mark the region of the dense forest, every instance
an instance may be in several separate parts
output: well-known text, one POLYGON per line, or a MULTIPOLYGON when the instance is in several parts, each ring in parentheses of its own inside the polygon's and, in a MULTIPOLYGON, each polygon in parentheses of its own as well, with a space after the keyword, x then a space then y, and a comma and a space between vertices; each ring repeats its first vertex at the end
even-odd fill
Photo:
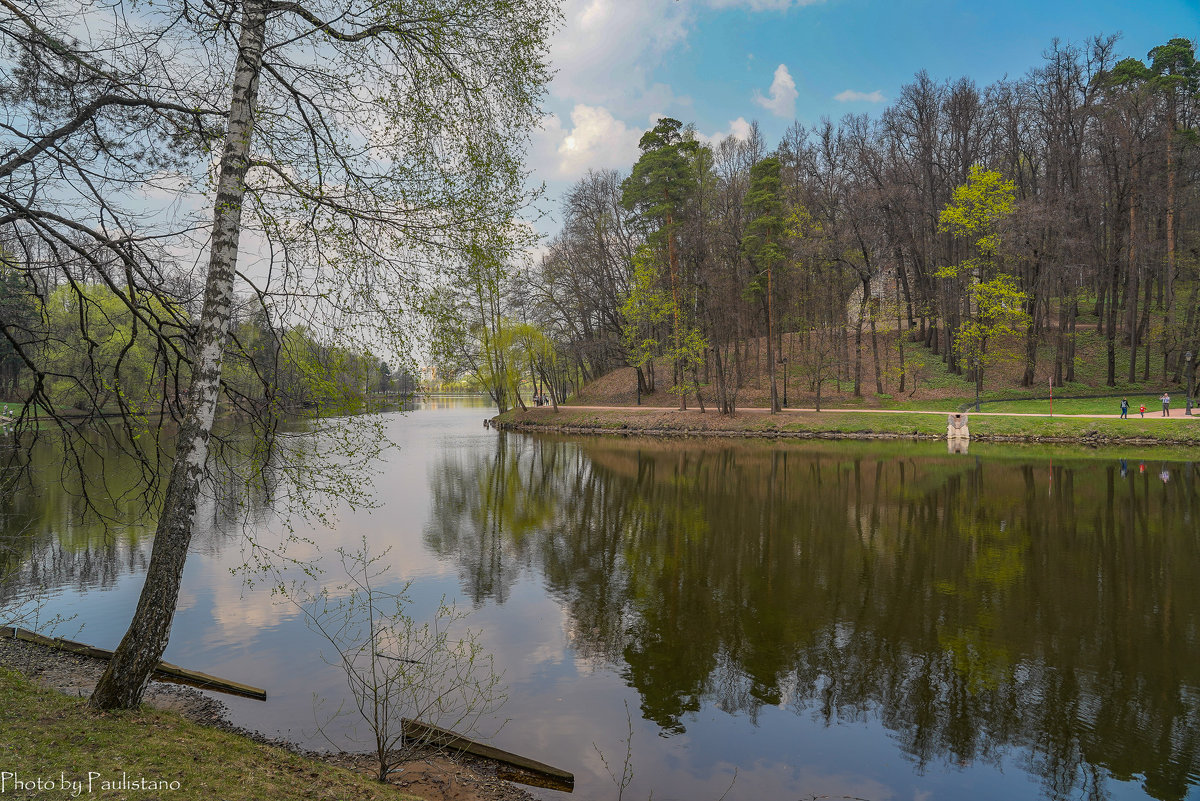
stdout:
POLYGON ((473 331, 439 352, 489 387, 502 409, 520 403, 521 381, 554 387, 556 396, 619 367, 636 367, 639 393, 671 392, 681 405, 706 398, 731 414, 751 375, 770 384, 769 404, 780 407, 777 368, 785 365, 811 395, 833 378, 852 386, 854 396, 912 392, 916 365, 934 360, 959 381, 959 395, 1038 386, 1179 387, 1190 372, 1185 355, 1200 345, 1200 228, 1196 225, 1200 74, 1193 41, 1177 38, 1152 49, 1144 60, 1120 56, 1117 37, 1098 37, 1079 45, 1054 41, 1028 75, 982 87, 968 78, 941 82, 921 72, 882 114, 791 126, 773 147, 753 124, 748 136, 707 144, 690 125, 665 117, 640 139, 640 157, 628 172, 591 170, 563 196, 560 229, 539 262, 506 274, 501 264, 481 264, 476 287, 459 291, 457 310, 473 331))

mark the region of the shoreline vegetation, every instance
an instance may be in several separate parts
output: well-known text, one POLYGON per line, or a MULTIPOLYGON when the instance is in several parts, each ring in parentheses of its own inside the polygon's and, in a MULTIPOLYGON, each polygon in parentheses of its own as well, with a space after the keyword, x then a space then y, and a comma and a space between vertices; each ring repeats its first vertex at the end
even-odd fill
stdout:
POLYGON ((369 754, 307 751, 290 742, 239 729, 228 723, 222 702, 189 687, 152 682, 144 705, 137 710, 98 712, 88 707, 86 697, 103 669, 101 660, 23 641, 5 640, 0 641, 0 746, 3 795, 18 798, 69 797, 178 798, 218 797, 230 801, 270 801, 294 798, 369 801, 530 801, 532 795, 498 776, 496 768, 485 761, 433 752, 407 764, 390 784, 372 780, 369 754))
POLYGON ((218 796, 223 799, 253 801, 281 798, 374 799, 381 801, 422 801, 418 797, 354 774, 345 768, 328 765, 278 747, 260 743, 236 733, 190 721, 180 713, 149 708, 136 711, 99 714, 88 709, 85 698, 74 698, 57 690, 40 687, 14 670, 0 667, 0 695, 6 712, 0 731, 4 733, 7 792, 18 798, 91 795, 137 798, 218 796))
MULTIPOLYGON (((548 407, 511 410, 490 420, 497 429, 516 432, 630 436, 882 440, 946 440, 947 412, 910 410, 787 410, 771 415, 764 409, 742 409, 732 418, 709 409, 705 412, 653 407, 561 407, 557 413, 548 407)), ((1200 417, 1186 417, 1180 409, 1164 420, 1158 408, 1143 419, 1135 415, 1123 420, 1116 417, 1056 415, 1052 417, 1017 413, 968 413, 971 442, 1107 445, 1200 445, 1200 417)))

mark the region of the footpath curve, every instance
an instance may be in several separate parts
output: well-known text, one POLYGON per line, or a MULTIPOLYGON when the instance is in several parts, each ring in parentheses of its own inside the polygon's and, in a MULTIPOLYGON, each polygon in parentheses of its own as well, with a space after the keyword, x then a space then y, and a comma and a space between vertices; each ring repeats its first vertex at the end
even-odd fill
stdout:
MULTIPOLYGON (((778 414, 801 413, 852 413, 946 415, 959 413, 954 411, 863 408, 822 408, 819 412, 814 408, 788 407, 781 410, 778 414)), ((1050 418, 1093 419, 1120 419, 1120 414, 1061 414, 1006 412, 981 412, 969 411, 961 413, 971 416, 1050 418)), ((644 410, 658 412, 683 412, 690 413, 699 412, 697 408, 689 406, 688 410, 680 410, 676 407, 648 406, 564 405, 559 408, 566 410, 606 411, 611 412, 644 410)), ((1156 410, 1152 416, 1148 410, 1145 418, 1136 419, 1180 420, 1191 421, 1200 420, 1200 415, 1186 416, 1182 410, 1173 410, 1170 416, 1161 416, 1161 411, 1156 410)), ((766 407, 739 407, 736 413, 771 413, 766 407)), ((1131 411, 1128 419, 1135 419, 1137 412, 1131 411)), ((711 413, 716 410, 706 407, 711 413)))

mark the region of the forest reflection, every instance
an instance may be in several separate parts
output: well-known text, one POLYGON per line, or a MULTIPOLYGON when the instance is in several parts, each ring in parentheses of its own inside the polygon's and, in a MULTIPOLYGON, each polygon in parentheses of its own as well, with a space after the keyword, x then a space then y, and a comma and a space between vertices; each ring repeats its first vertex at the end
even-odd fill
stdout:
POLYGON ((955 456, 911 444, 854 446, 532 438, 500 433, 493 450, 449 451, 430 475, 433 508, 425 543, 458 566, 463 591, 477 603, 504 601, 522 574, 536 574, 568 612, 573 649, 580 657, 616 666, 641 698, 641 713, 668 734, 685 731, 691 714, 708 705, 753 719, 767 706, 781 706, 830 724, 871 718, 883 723, 919 770, 937 762, 960 766, 1016 758, 1052 798, 1107 798, 1106 779, 1137 780, 1156 799, 1181 799, 1196 781, 1200 732, 1200 538, 1197 534, 1197 474, 1191 463, 1037 459, 1006 454, 955 456))
MULTIPOLYGON (((116 423, 94 421, 74 431, 29 431, 19 439, 0 439, 0 607, 30 595, 66 589, 112 589, 124 575, 145 573, 172 437, 162 437, 157 448, 136 449, 129 446, 129 432, 116 423)), ((286 550, 292 542, 293 524, 308 519, 322 526, 330 509, 344 501, 369 504, 375 448, 384 446, 378 415, 332 416, 310 415, 253 420, 232 416, 221 418, 210 444, 210 454, 189 552, 215 558, 230 550, 243 556, 228 567, 248 575, 261 567, 282 568, 294 564, 286 550), (357 495, 351 483, 368 487, 357 495)), ((391 411, 412 411, 417 405, 410 399, 388 406, 391 411)))
MULTIPOLYGON (((123 575, 144 573, 149 560, 157 509, 144 492, 144 472, 161 470, 159 465, 135 460, 120 444, 121 432, 98 427, 84 432, 44 434, 30 443, 8 443, 0 453, 0 603, 31 594, 70 587, 77 590, 113 588, 123 575), (72 437, 74 448, 64 448, 63 437, 72 437)), ((273 464, 283 458, 296 458, 295 452, 277 443, 264 463, 252 437, 234 432, 219 443, 197 509, 197 523, 190 550, 214 555, 240 542, 230 537, 246 521, 260 521, 271 512, 280 477, 273 464)))

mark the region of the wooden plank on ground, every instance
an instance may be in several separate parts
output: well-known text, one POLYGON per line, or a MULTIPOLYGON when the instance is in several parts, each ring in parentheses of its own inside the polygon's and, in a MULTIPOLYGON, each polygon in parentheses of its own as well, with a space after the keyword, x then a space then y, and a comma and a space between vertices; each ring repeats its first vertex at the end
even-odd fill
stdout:
MULTIPOLYGON (((161 660, 153 673, 158 678, 258 700, 267 700, 265 690, 197 671, 193 671, 161 660)), ((114 652, 59 637, 49 637, 15 626, 0 627, 0 636, 24 641, 62 650, 67 652, 106 660, 111 659, 114 652)))
POLYGON ((572 773, 535 760, 482 743, 470 739, 452 731, 419 721, 405 718, 401 721, 405 737, 459 751, 514 767, 534 775, 540 781, 532 782, 524 779, 518 774, 504 775, 508 779, 570 792, 574 789, 574 777, 572 773))

